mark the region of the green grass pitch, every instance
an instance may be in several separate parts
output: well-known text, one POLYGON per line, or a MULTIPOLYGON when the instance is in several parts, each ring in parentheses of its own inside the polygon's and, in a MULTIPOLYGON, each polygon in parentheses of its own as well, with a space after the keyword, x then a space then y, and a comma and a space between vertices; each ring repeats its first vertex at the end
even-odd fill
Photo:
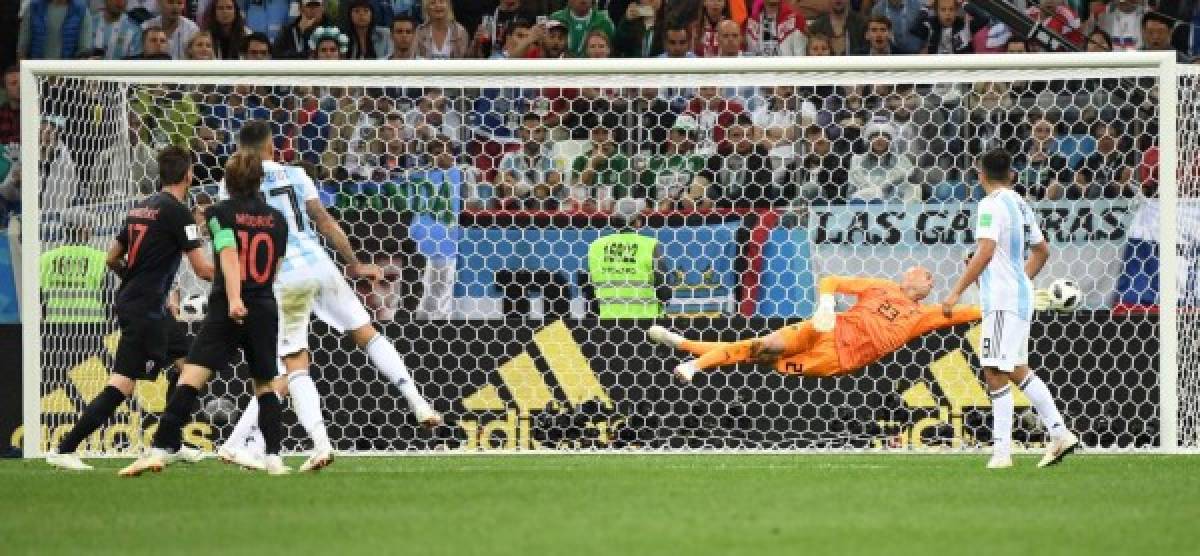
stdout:
POLYGON ((1193 456, 1079 455, 1052 469, 1037 470, 1034 456, 1018 456, 1015 469, 985 471, 986 456, 780 455, 554 456, 401 457, 342 458, 320 474, 270 478, 208 461, 192 466, 174 465, 161 474, 126 480, 114 476, 125 460, 93 460, 100 468, 91 474, 54 471, 39 461, 0 461, 0 554, 192 553, 215 554, 606 554, 1198 554, 1196 525, 1200 520, 1200 458, 1193 456))

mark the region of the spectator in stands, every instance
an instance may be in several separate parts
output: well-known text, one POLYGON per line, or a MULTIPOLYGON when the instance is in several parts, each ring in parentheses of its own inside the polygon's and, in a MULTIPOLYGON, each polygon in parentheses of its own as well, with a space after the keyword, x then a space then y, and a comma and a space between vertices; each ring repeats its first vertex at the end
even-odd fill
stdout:
POLYGON ((746 51, 749 55, 756 56, 796 55, 804 51, 804 33, 808 24, 803 15, 793 10, 790 5, 782 0, 764 0, 760 5, 756 4, 751 16, 746 20, 744 38, 746 51))
POLYGON ((612 139, 610 130, 602 126, 591 128, 591 140, 588 149, 575 158, 572 164, 573 184, 570 197, 577 208, 587 211, 603 210, 608 211, 612 210, 615 199, 628 197, 630 182, 630 164, 628 158, 619 152, 617 144, 612 139))
POLYGON ((1016 178, 1013 189, 1031 201, 1061 199, 1064 193, 1064 187, 1072 183, 1072 174, 1067 158, 1054 150, 1054 125, 1046 119, 1039 119, 1032 124, 1031 135, 1025 142, 1021 151, 1014 156, 1014 168, 1016 172, 1016 178))
POLYGON ((241 58, 247 60, 271 60, 271 45, 269 39, 265 34, 256 32, 248 35, 242 42, 242 47, 241 58))
POLYGON ((725 141, 719 146, 716 154, 708 158, 704 175, 710 183, 711 195, 718 207, 744 207, 765 208, 774 206, 782 200, 781 191, 766 147, 755 139, 753 125, 748 115, 743 114, 738 117, 736 123, 728 128, 725 141))
MULTIPOLYGON (((294 0, 250 0, 243 5, 246 26, 252 31, 266 34, 270 40, 275 41, 281 36, 291 14, 291 7, 294 0)), ((301 0, 302 6, 315 1, 324 5, 323 0, 301 0)))
POLYGON ((969 23, 959 6, 956 0, 935 0, 935 13, 926 15, 912 32, 923 40, 924 45, 920 53, 927 54, 965 54, 974 52, 973 36, 987 25, 988 19, 986 14, 970 3, 965 6, 971 17, 969 23))
POLYGON ((325 15, 323 0, 302 0, 298 16, 280 32, 274 41, 273 54, 276 59, 306 59, 311 57, 310 39, 314 30, 320 27, 334 27, 333 21, 325 15))
POLYGON ((103 58, 117 60, 136 55, 141 49, 142 33, 141 26, 136 23, 125 12, 125 0, 106 0, 104 9, 99 11, 93 18, 94 33, 92 43, 93 49, 103 58))
POLYGON ((732 20, 724 20, 718 24, 718 46, 717 50, 713 55, 717 57, 739 57, 743 55, 742 46, 743 37, 741 28, 737 23, 732 20))
POLYGON ((206 31, 200 31, 192 36, 187 45, 185 51, 185 59, 190 60, 211 60, 215 59, 213 40, 212 36, 206 31))
POLYGON ((569 103, 570 108, 561 112, 561 124, 570 130, 571 138, 580 140, 589 139, 589 128, 596 126, 603 126, 614 130, 615 140, 622 143, 625 139, 627 131, 622 124, 623 119, 630 109, 631 99, 619 88, 582 87, 569 103))
POLYGON ((1102 13, 1095 19, 1093 29, 1105 31, 1111 37, 1112 51, 1135 51, 1142 48, 1142 25, 1144 16, 1147 10, 1144 0, 1116 0, 1109 3, 1102 13))
POLYGON ((0 105, 0 145, 20 144, 20 67, 14 64, 4 69, 3 76, 3 82, 6 95, 6 101, 0 105))
POLYGON ((807 128, 805 132, 804 151, 803 158, 797 169, 795 180, 796 184, 795 191, 785 191, 785 197, 791 199, 793 205, 806 204, 817 204, 844 203, 846 199, 846 189, 848 178, 846 155, 835 151, 833 145, 824 128, 814 125, 807 128))
POLYGON ((382 26, 390 26, 390 22, 394 21, 398 17, 405 17, 413 20, 414 25, 418 25, 420 20, 423 16, 423 4, 428 0, 374 0, 376 15, 376 20, 382 26))
POLYGON ((805 56, 832 56, 833 54, 831 42, 828 36, 823 34, 809 31, 810 33, 807 38, 806 43, 805 56))
POLYGON ((73 59, 92 52, 93 24, 87 0, 29 0, 22 19, 18 35, 18 51, 21 58, 38 59, 73 59))
MULTIPOLYGON (((1148 12, 1143 16, 1142 25, 1142 51, 1158 51, 1173 50, 1172 39, 1172 27, 1173 23, 1169 18, 1155 12, 1148 12)), ((1179 62, 1186 63, 1189 59, 1180 51, 1177 57, 1179 62)))
POLYGON ((152 27, 160 27, 167 36, 167 52, 172 59, 180 60, 186 58, 186 49, 193 35, 200 31, 198 26, 192 21, 182 16, 185 5, 185 0, 159 0, 160 16, 150 19, 143 24, 143 33, 152 27))
POLYGON ((874 15, 868 21, 865 36, 865 41, 868 48, 862 54, 873 56, 883 56, 895 54, 901 54, 894 45, 892 39, 892 23, 886 16, 874 15))
POLYGON ((735 123, 738 115, 745 111, 744 105, 735 100, 728 100, 720 96, 716 87, 704 86, 698 88, 695 97, 689 102, 685 113, 694 117, 698 125, 699 134, 698 147, 710 151, 716 145, 725 140, 725 133, 727 128, 735 123))
POLYGON ((1074 186, 1067 189, 1066 198, 1071 199, 1119 198, 1134 196, 1133 169, 1136 165, 1136 152, 1131 148, 1118 148, 1121 132, 1113 123, 1097 122, 1091 126, 1091 133, 1096 141, 1096 150, 1083 162, 1075 173, 1074 186))
POLYGON ((603 59, 611 57, 612 52, 612 48, 609 40, 609 36, 602 31, 591 31, 585 39, 585 58, 592 59, 603 59))
MULTIPOLYGON (((470 57, 475 58, 490 58, 500 49, 504 46, 503 42, 509 35, 511 23, 517 18, 526 19, 522 14, 521 0, 499 0, 490 15, 481 15, 482 20, 475 30, 470 57)), ((456 6, 456 13, 462 15, 461 10, 456 6)), ((470 1, 466 3, 474 4, 476 2, 470 1)))
POLYGON ((710 57, 715 56, 718 48, 718 36, 717 27, 720 22, 730 18, 730 9, 726 0, 702 0, 699 4, 699 9, 691 24, 691 35, 693 42, 692 51, 699 57, 710 57))
POLYGON ((557 208, 557 204, 552 200, 560 196, 563 184, 560 172, 555 169, 555 165, 546 144, 547 131, 538 115, 533 113, 525 113, 522 118, 522 122, 518 132, 522 145, 520 151, 506 153, 499 164, 496 180, 497 195, 501 208, 508 209, 520 208, 541 209, 557 208))
MULTIPOLYGON (((349 4, 349 19, 342 27, 342 31, 350 40, 349 50, 346 59, 357 60, 386 59, 391 55, 391 41, 390 34, 386 29, 375 26, 374 11, 370 0, 351 0, 349 4)), ((437 2, 447 3, 447 0, 433 0, 437 2)))
POLYGON ((617 28, 614 41, 618 55, 622 57, 644 58, 657 57, 663 52, 663 30, 667 23, 664 0, 637 0, 629 3, 623 18, 617 28))
POLYGON ((60 139, 60 131, 65 122, 57 117, 49 117, 40 125, 39 142, 40 146, 39 161, 40 166, 39 175, 41 182, 39 189, 40 208, 44 210, 62 209, 79 203, 82 192, 78 179, 76 165, 67 147, 60 139))
POLYGON ((540 34, 540 39, 537 44, 541 53, 540 57, 546 59, 562 59, 567 58, 567 30, 566 26, 556 20, 548 19, 542 23, 543 30, 540 34))
MULTIPOLYGON (((424 94, 414 102, 414 106, 405 116, 404 123, 408 131, 404 138, 422 141, 431 140, 436 137, 444 137, 457 142, 461 136, 461 130, 463 123, 461 114, 454 108, 452 100, 447 96, 442 88, 434 86, 426 86, 424 90, 424 94)), ((457 147, 456 142, 452 146, 457 147)))
POLYGON ((1082 47, 1084 43, 1084 38, 1082 34, 1082 23, 1078 14, 1068 5, 1064 4, 1064 0, 1038 0, 1038 5, 1028 7, 1026 13, 1033 20, 1042 23, 1051 30, 1061 35, 1076 46, 1082 47))
POLYGON ((142 51, 140 55, 125 58, 129 59, 162 60, 172 60, 170 52, 170 43, 167 33, 159 27, 155 26, 149 26, 142 29, 142 51))
POLYGON ((681 23, 668 24, 663 35, 663 52, 657 56, 663 58, 692 58, 696 55, 692 50, 692 44, 690 31, 690 27, 681 23))
POLYGON ((423 6, 425 22, 416 30, 416 40, 418 56, 425 59, 458 59, 466 57, 471 45, 470 37, 465 28, 456 21, 454 13, 448 0, 425 0, 423 6))
POLYGON ((920 53, 927 43, 915 31, 926 14, 923 0, 876 0, 872 8, 872 15, 887 17, 892 25, 893 43, 895 47, 895 52, 905 54, 915 54, 920 53))
POLYGON ((790 161, 796 153, 795 144, 799 139, 799 130, 815 123, 817 116, 817 107, 796 94, 796 87, 788 85, 775 86, 765 102, 752 112, 752 120, 755 130, 762 135, 762 143, 770 149, 773 156, 780 157, 785 161, 790 161))
POLYGON ((242 53, 245 37, 252 32, 245 24, 241 10, 235 0, 213 0, 209 7, 205 20, 207 23, 206 28, 212 37, 215 56, 219 59, 238 59, 242 53))
POLYGON ((1100 29, 1094 29, 1088 36, 1088 41, 1086 47, 1086 52, 1113 52, 1113 42, 1108 33, 1100 29))
POLYGON ((419 320, 444 320, 452 317, 458 241, 462 230, 457 224, 464 198, 477 198, 475 173, 473 168, 456 165, 454 155, 447 138, 440 137, 427 142, 426 170, 410 173, 410 185, 418 189, 414 194, 413 219, 409 227, 410 236, 416 242, 418 250, 427 261, 422 274, 423 294, 414 315, 419 320))
MULTIPOLYGON (((645 209, 645 200, 655 200, 657 210, 665 211, 707 209, 714 205, 708 195, 710 179, 704 172, 706 165, 705 157, 695 153, 697 134, 697 122, 690 116, 680 116, 671 127, 664 150, 659 154, 650 157, 648 161, 636 161, 635 168, 639 175, 638 186, 631 194, 638 211, 645 209)), ((618 200, 626 197, 616 194, 618 200)))
POLYGON ((602 31, 611 39, 615 31, 613 22, 606 10, 598 9, 593 6, 594 0, 567 0, 567 7, 553 13, 549 17, 562 23, 567 29, 567 51, 576 57, 586 57, 586 36, 593 31, 602 31))
POLYGON ((109 174, 106 183, 114 184, 117 188, 112 193, 115 198, 133 198, 154 193, 157 188, 158 170, 157 151, 142 138, 142 122, 138 115, 131 112, 126 115, 128 126, 127 141, 114 141, 112 145, 107 146, 98 158, 98 170, 109 174))
POLYGON ((493 52, 491 59, 518 59, 532 57, 536 55, 538 41, 547 33, 544 25, 532 25, 530 21, 523 18, 516 18, 509 23, 504 43, 504 47, 493 52))
POLYGON ((349 48, 350 39, 337 28, 333 27, 319 27, 312 32, 309 39, 309 50, 314 60, 340 60, 344 58, 349 48))
POLYGON ((829 12, 816 19, 809 28, 809 32, 822 34, 829 38, 833 55, 845 55, 864 51, 866 47, 865 42, 866 20, 864 16, 849 9, 849 0, 831 0, 829 12))
POLYGON ((851 159, 848 176, 849 194, 850 200, 864 202, 890 202, 894 201, 913 202, 921 201, 921 188, 909 180, 914 168, 907 154, 894 152, 893 143, 896 132, 894 125, 885 120, 877 118, 865 127, 864 134, 868 149, 866 153, 854 155, 851 159))
POLYGON ((399 15, 392 20, 391 27, 392 50, 390 59, 397 60, 406 60, 417 59, 416 38, 416 25, 415 20, 406 15, 399 15))

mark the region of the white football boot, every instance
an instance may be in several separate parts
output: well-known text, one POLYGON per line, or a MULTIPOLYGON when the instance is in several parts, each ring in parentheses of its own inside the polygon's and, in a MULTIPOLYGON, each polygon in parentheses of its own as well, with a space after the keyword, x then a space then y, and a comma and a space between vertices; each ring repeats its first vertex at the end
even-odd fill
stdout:
POLYGON ((993 454, 987 465, 987 469, 1005 469, 1013 467, 1013 462, 1010 454, 993 454))
POLYGON ((118 475, 122 477, 137 477, 148 471, 157 473, 162 471, 167 465, 168 455, 166 451, 160 448, 152 448, 148 453, 140 457, 132 463, 119 471, 118 475))
POLYGON ((333 464, 335 454, 332 448, 323 448, 321 449, 315 449, 313 454, 299 467, 300 472, 314 472, 333 464))
POLYGON ((201 461, 205 458, 205 454, 200 450, 185 444, 181 446, 179 450, 173 453, 168 453, 167 460, 168 464, 179 463, 197 463, 201 461))
POLYGON ((89 471, 94 469, 91 465, 84 463, 75 453, 64 454, 53 452, 46 456, 46 463, 56 468, 65 470, 76 471, 89 471))
POLYGON ((263 464, 266 472, 270 475, 286 475, 292 472, 291 468, 287 466, 279 455, 275 454, 276 455, 268 455, 264 457, 263 464))
POLYGON ((1038 468, 1042 468, 1055 465, 1059 463, 1068 455, 1074 452, 1080 446, 1080 442, 1077 436, 1069 430, 1052 440, 1047 447, 1045 454, 1038 464, 1038 468))
POLYGON ((685 384, 691 384, 697 371, 694 362, 690 362, 683 363, 675 367, 673 373, 678 380, 685 384))
POLYGON ((427 429, 433 429, 443 424, 443 416, 438 412, 425 400, 421 400, 420 403, 414 404, 413 410, 417 421, 423 427, 427 429))
POLYGON ((226 445, 218 449, 217 455, 218 459, 224 463, 239 466, 246 469, 257 471, 266 471, 265 465, 261 458, 256 457, 245 451, 226 445))

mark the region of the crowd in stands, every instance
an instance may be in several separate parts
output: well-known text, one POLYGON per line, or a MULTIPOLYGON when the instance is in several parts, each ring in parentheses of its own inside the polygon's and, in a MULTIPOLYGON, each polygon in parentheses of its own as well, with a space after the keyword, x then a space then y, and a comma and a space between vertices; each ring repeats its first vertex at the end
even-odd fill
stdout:
MULTIPOLYGON (((1003 144, 1017 156, 1019 189, 1031 199, 1116 198, 1138 194, 1141 155, 1155 144, 1155 85, 1130 80, 1042 80, 1020 82, 796 87, 508 88, 406 88, 398 84, 362 87, 140 85, 129 91, 107 83, 46 83, 41 131, 44 203, 50 206, 153 190, 154 150, 168 144, 188 145, 198 156, 198 179, 214 183, 242 122, 259 117, 275 124, 280 161, 313 165, 332 204, 375 203, 415 179, 460 185, 465 208, 547 210, 672 210, 960 200, 979 195, 971 166, 975 153, 1003 144), (134 181, 111 174, 133 165, 134 181)), ((0 100, 0 208, 19 200, 19 60, 66 58, 161 60, 354 60, 826 56, 963 55, 982 52, 1036 52, 1041 50, 968 1, 936 0, 23 0, 0 7, 0 21, 18 22, 19 33, 0 42, 5 87, 0 100)), ((1087 51, 1174 50, 1184 62, 1200 53, 1200 7, 1180 0, 1009 0, 1087 51)))

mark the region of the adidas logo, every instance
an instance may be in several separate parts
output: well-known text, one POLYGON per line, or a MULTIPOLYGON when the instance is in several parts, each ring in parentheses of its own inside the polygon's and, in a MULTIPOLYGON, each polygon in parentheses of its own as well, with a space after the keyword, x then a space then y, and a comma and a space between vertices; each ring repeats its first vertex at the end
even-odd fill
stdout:
MULTIPOLYGON (((504 412, 504 417, 485 420, 480 418, 464 417, 457 423, 466 433, 467 440, 463 448, 469 450, 498 448, 517 450, 537 449, 542 447, 531 435, 530 416, 547 408, 574 407, 588 401, 598 400, 601 404, 611 408, 612 402, 568 328, 562 321, 556 321, 535 333, 530 347, 498 368, 496 373, 502 382, 501 386, 488 384, 461 400, 464 410, 477 413, 504 412), (498 447, 490 439, 500 434, 505 441, 498 447)), ((609 442, 607 431, 601 430, 601 443, 609 442)), ((594 425, 602 428, 603 422, 594 425)))
MULTIPOLYGON (((921 434, 926 428, 944 423, 950 423, 954 431, 952 447, 960 447, 964 439, 964 410, 970 408, 987 408, 991 406, 990 400, 966 354, 960 349, 954 349, 930 363, 928 370, 944 402, 940 403, 927 383, 919 381, 900 394, 902 399, 909 408, 938 409, 938 416, 919 420, 903 433, 901 444, 922 447, 921 434)), ((975 354, 980 354, 981 325, 976 324, 967 331, 966 338, 975 354)), ((1014 403, 1019 407, 1031 405, 1027 397, 1018 388, 1014 388, 1014 403)))
MULTIPOLYGON (((60 383, 52 390, 41 397, 42 427, 42 451, 55 447, 73 426, 82 409, 106 387, 120 332, 114 332, 103 338, 104 351, 79 362, 65 372, 66 384, 60 383)), ((83 452, 91 451, 113 453, 124 451, 135 452, 150 444, 157 425, 145 426, 144 417, 148 415, 158 415, 165 409, 167 385, 166 373, 160 373, 155 381, 138 381, 133 396, 118 406, 111 422, 86 439, 80 448, 83 452)), ((213 428, 207 424, 193 422, 184 427, 185 441, 204 450, 212 450, 213 428)), ((24 431, 23 424, 14 431, 11 439, 14 446, 22 446, 24 431)))

